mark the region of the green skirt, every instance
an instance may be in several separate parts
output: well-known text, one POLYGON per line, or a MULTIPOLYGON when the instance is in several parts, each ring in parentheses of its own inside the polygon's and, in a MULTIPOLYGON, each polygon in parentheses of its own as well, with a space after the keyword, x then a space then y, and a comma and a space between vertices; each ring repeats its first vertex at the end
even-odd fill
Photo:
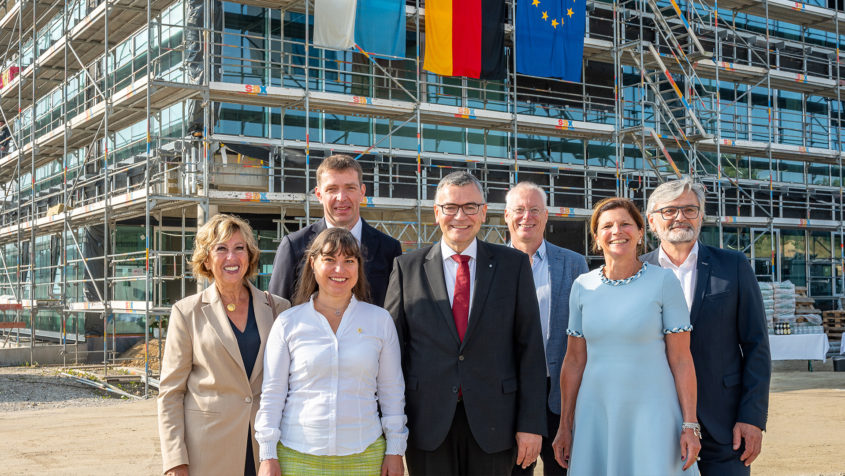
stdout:
POLYGON ((364 451, 356 454, 341 456, 326 456, 305 454, 286 447, 279 442, 276 449, 283 476, 380 476, 382 464, 386 448, 386 441, 382 435, 364 451))

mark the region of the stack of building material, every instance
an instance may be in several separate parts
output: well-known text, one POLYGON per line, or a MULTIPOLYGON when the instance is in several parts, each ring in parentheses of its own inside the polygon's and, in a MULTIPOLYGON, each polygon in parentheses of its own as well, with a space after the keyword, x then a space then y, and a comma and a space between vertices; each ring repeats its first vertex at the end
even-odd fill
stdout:
POLYGON ((783 282, 758 282, 762 294, 765 312, 769 329, 773 331, 775 322, 794 322, 796 305, 795 294, 795 286, 789 281, 783 282))
POLYGON ((815 325, 821 325, 822 321, 822 310, 815 308, 815 299, 807 296, 807 287, 797 286, 795 288, 795 322, 806 322, 815 325))
POLYGON ((845 331, 845 310, 832 310, 823 312, 823 326, 830 342, 837 342, 841 341, 843 331, 845 331))

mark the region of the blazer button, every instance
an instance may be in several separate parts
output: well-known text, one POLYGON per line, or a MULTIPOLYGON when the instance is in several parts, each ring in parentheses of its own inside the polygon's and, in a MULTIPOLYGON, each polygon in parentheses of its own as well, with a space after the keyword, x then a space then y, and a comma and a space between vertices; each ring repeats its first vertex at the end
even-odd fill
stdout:
POLYGON ((458 391, 458 388, 455 386, 452 387, 452 392, 455 393, 459 392, 458 391))
POLYGON ((460 360, 458 361, 462 361, 464 360, 464 356, 463 355, 459 355, 458 359, 460 360))
POLYGON ((246 398, 245 396, 244 402, 247 403, 251 403, 252 401, 252 397, 248 396, 246 398))

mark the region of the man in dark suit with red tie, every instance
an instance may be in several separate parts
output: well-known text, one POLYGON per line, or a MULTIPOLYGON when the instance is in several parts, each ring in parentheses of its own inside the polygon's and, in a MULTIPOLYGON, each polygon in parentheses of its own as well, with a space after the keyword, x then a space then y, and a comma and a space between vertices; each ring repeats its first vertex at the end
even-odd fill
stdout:
POLYGON ((435 197, 434 215, 442 231, 442 242, 397 257, 389 282, 385 306, 394 318, 399 336, 406 387, 406 410, 410 434, 406 458, 410 475, 510 475, 514 463, 527 466, 536 461, 546 429, 546 400, 545 364, 538 304, 528 257, 520 251, 476 239, 487 211, 481 183, 468 172, 455 172, 441 179, 435 197))

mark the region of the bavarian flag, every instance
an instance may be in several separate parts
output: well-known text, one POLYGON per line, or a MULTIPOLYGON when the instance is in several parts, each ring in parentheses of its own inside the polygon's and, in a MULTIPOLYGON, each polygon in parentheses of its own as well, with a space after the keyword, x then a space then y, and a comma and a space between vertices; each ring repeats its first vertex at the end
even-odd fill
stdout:
POLYGON ((326 49, 345 50, 356 45, 371 55, 391 57, 406 57, 406 25, 404 0, 315 0, 314 11, 314 32, 313 41, 315 46, 326 49))
POLYGON ((580 82, 581 76, 586 17, 585 0, 518 0, 515 25, 516 45, 516 69, 518 73, 534 76, 560 78, 567 81, 580 82))
POLYGON ((504 54, 504 36, 505 4, 504 0, 425 0, 425 38, 424 69, 442 76, 463 76, 482 79, 503 79, 506 74, 506 64, 504 54))

